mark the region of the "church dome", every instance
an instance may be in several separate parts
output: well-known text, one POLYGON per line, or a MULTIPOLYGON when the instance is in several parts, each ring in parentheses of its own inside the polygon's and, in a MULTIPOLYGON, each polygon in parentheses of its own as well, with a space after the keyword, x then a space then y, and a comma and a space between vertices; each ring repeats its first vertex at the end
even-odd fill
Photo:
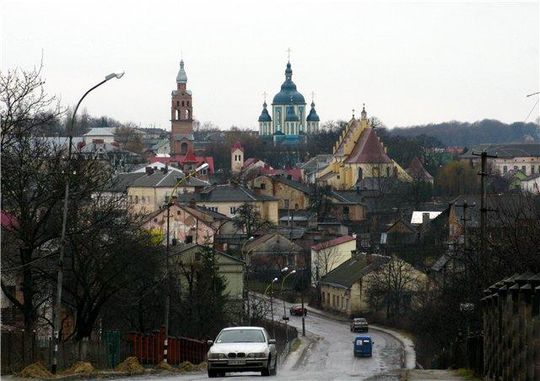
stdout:
POLYGON ((287 67, 285 73, 286 79, 281 86, 280 92, 275 95, 273 99, 273 105, 287 105, 291 103, 298 105, 305 105, 306 103, 303 95, 297 91, 297 87, 292 80, 292 71, 290 62, 288 62, 287 67))
POLYGON ((259 117, 258 121, 261 122, 271 122, 272 120, 268 112, 266 102, 264 102, 263 105, 263 109, 260 116, 259 117))
POLYGON ((179 83, 187 83, 187 75, 184 68, 184 62, 182 59, 180 62, 180 68, 176 78, 176 82, 179 83))
POLYGON ((311 109, 309 114, 308 115, 306 120, 309 122, 319 122, 320 120, 320 119, 315 109, 315 105, 313 101, 311 104, 311 109))

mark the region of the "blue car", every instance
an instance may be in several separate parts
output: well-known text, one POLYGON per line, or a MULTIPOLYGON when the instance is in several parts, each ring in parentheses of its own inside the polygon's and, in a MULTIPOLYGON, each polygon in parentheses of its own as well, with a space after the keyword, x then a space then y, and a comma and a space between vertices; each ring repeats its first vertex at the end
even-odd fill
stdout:
POLYGON ((355 357, 362 356, 366 356, 371 357, 372 355, 372 350, 374 342, 372 340, 370 336, 357 336, 353 342, 353 349, 354 355, 355 357))

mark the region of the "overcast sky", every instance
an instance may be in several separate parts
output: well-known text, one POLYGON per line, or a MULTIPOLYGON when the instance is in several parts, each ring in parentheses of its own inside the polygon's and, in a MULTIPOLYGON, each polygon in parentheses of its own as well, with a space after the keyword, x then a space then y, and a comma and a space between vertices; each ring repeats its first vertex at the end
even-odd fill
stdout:
MULTIPOLYGON (((125 70, 124 78, 110 82, 93 93, 84 102, 84 107, 94 116, 105 115, 124 121, 170 129, 170 93, 176 86, 175 80, 182 51, 188 78, 188 88, 193 91, 194 117, 229 129, 231 125, 256 128, 265 90, 270 102, 283 81, 288 49, 290 46, 294 82, 309 104, 313 92, 321 121, 350 118, 352 109, 360 110, 364 102, 369 115, 377 115, 388 127, 456 120, 473 121, 488 118, 509 122, 524 121, 539 96, 525 98, 526 94, 539 91, 539 1, 521 2, 468 2, 297 1, 218 0, 214 1, 24 0, 0 0, 2 70, 18 67, 29 68, 39 64, 43 51, 44 73, 48 92, 59 96, 65 106, 74 104, 85 91, 112 71, 125 70)), ((538 105, 528 120, 534 120, 539 114, 538 105)))

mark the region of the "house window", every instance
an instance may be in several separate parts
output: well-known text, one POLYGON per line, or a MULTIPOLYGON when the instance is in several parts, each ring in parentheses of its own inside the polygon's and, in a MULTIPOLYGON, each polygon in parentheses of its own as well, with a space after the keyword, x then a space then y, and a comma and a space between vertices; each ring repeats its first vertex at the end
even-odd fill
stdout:
POLYGON ((133 203, 133 197, 131 194, 129 197, 129 202, 130 204, 133 203))
POLYGON ((230 207, 230 214, 235 214, 237 210, 237 207, 230 207))
POLYGON ((325 302, 325 292, 322 292, 322 302, 325 302))
POLYGON ((286 199, 284 201, 284 208, 287 209, 289 208, 289 201, 290 200, 286 199))
POLYGON ((208 207, 209 210, 214 212, 218 212, 218 207, 208 207))
POLYGON ((192 243, 193 241, 193 236, 189 235, 190 236, 186 236, 185 241, 186 244, 192 243))
POLYGON ((145 196, 141 196, 141 204, 145 204, 146 198, 145 200, 145 196))
POLYGON ((505 166, 503 166, 503 173, 507 173, 508 172, 508 168, 505 164, 505 166))
POLYGON ((390 168, 388 167, 386 167, 386 177, 390 177, 390 168))
POLYGON ((139 200, 138 195, 136 195, 135 198, 135 204, 138 204, 139 200))
POLYGON ((535 169, 534 165, 531 165, 531 174, 534 174, 535 173, 535 169))
POLYGON ((260 189, 266 189, 266 183, 261 183, 260 185, 260 189))
POLYGON ((526 173, 526 166, 522 166, 522 170, 525 175, 526 173))
POLYGON ((516 171, 518 170, 518 166, 514 166, 513 168, 515 172, 516 171))

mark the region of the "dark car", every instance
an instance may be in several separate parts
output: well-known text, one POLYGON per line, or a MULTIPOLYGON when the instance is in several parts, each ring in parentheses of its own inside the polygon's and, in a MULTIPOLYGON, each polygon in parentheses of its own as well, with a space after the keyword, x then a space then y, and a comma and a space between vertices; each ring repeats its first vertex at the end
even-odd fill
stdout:
MULTIPOLYGON (((302 306, 300 305, 295 305, 290 307, 290 315, 301 316, 302 316, 302 306)), ((303 315, 306 316, 307 314, 307 308, 304 307, 303 310, 303 315)))
POLYGON ((350 331, 353 332, 368 332, 369 329, 367 320, 364 318, 354 318, 351 322, 350 327, 350 331))

